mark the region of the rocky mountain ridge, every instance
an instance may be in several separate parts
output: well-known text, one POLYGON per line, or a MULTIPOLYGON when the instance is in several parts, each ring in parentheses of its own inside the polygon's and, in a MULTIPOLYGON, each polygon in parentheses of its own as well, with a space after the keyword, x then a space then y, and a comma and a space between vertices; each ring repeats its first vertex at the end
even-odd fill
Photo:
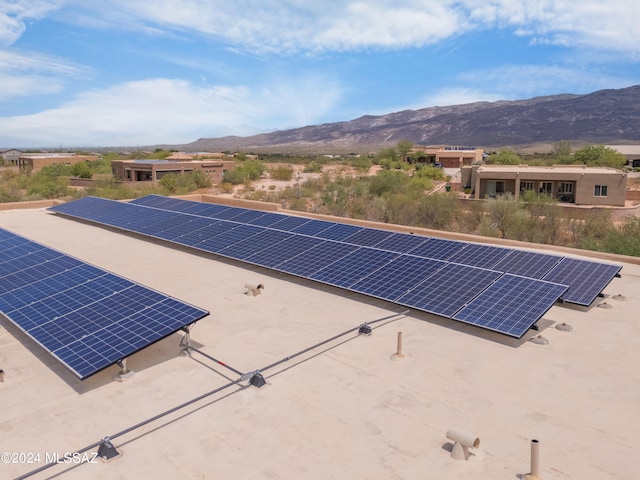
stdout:
POLYGON ((625 144, 640 143, 640 85, 621 89, 602 90, 583 95, 565 94, 531 98, 525 100, 484 102, 401 111, 378 116, 368 115, 348 121, 309 126, 244 137, 203 138, 189 144, 171 147, 186 151, 221 151, 230 150, 281 151, 308 150, 317 152, 330 151, 354 151, 394 145, 401 140, 408 140, 421 145, 460 145, 490 148, 532 144, 552 144, 559 141, 568 140, 575 144, 625 144))

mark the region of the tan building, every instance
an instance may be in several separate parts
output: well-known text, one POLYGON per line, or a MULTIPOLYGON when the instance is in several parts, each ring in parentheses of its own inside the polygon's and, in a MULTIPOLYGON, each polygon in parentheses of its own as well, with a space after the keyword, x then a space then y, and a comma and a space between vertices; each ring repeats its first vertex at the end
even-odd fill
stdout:
POLYGON ((100 158, 96 155, 77 155, 73 153, 35 153, 33 154, 21 154, 18 160, 18 164, 21 172, 36 172, 40 170, 44 167, 50 166, 56 164, 62 164, 69 166, 82 162, 90 161, 94 161, 100 158))
POLYGON ((511 192, 517 198, 522 192, 533 191, 546 194, 558 199, 561 202, 579 205, 625 206, 627 175, 623 171, 606 167, 567 166, 535 167, 524 165, 513 166, 494 165, 482 165, 462 168, 462 183, 465 188, 471 188, 475 198, 480 199, 511 192))
POLYGON ((610 148, 625 156, 627 160, 627 165, 631 167, 636 168, 640 167, 640 145, 606 145, 606 147, 610 148))
POLYGON ((484 149, 472 147, 458 146, 437 146, 433 147, 421 146, 415 146, 412 151, 408 154, 409 159, 414 163, 438 164, 446 168, 460 168, 466 165, 471 165, 477 161, 482 161, 484 156, 484 149))
POLYGON ((19 157, 22 155, 22 151, 17 149, 9 149, 0 151, 0 155, 2 158, 5 164, 12 165, 17 165, 19 157))
POLYGON ((208 160, 203 161, 183 160, 178 161, 160 160, 117 160, 112 162, 112 170, 116 180, 125 181, 157 181, 167 174, 182 174, 195 171, 201 171, 207 175, 213 183, 222 183, 223 173, 234 169, 235 165, 234 161, 208 160))

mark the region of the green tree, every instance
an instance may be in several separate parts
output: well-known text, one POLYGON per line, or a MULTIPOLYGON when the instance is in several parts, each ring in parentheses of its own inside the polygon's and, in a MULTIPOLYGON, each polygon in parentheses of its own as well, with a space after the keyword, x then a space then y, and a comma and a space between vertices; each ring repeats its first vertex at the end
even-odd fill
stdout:
POLYGON ((520 210, 520 204, 511 193, 506 193, 488 201, 488 214, 491 221, 501 233, 501 238, 508 238, 512 230, 518 224, 518 214, 520 210))
POLYGON ((81 178, 88 179, 92 178, 92 173, 90 168, 87 162, 80 162, 71 166, 71 174, 76 177, 81 178))
POLYGON ((400 159, 398 152, 395 147, 390 147, 382 149, 378 152, 375 158, 378 164, 382 164, 383 161, 390 162, 388 163, 398 162, 400 159))
POLYGON ((288 165, 280 165, 269 169, 269 172, 271 179, 276 180, 285 181, 289 181, 293 178, 294 170, 292 166, 288 165))
POLYGON ((489 162, 493 164, 508 165, 518 165, 522 163, 522 159, 518 154, 513 151, 509 149, 501 149, 498 153, 494 154, 489 157, 489 162))
POLYGON ((603 145, 587 145, 573 154, 576 162, 584 164, 588 166, 597 166, 617 168, 619 169, 623 168, 626 162, 626 157, 613 149, 610 148, 603 145))
POLYGON ((397 152, 399 153, 403 162, 407 162, 408 154, 413 148, 414 146, 413 142, 412 142, 408 140, 401 140, 397 143, 396 148, 397 152))

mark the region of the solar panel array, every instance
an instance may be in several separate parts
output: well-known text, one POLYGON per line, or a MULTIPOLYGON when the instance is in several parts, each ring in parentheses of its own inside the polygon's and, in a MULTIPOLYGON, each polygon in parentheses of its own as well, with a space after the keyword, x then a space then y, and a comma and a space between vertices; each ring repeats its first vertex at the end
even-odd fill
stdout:
POLYGON ((208 312, 153 290, 7 231, 0 228, 0 312, 82 380, 151 344, 206 316, 208 312))
POLYGON ((559 269, 568 258, 520 251, 514 249, 420 236, 275 213, 150 195, 127 203, 89 197, 49 208, 54 212, 167 241, 328 284, 481 327, 519 338, 546 313, 558 299, 589 305, 619 271, 621 267, 577 260, 586 270, 595 267, 603 270, 596 283, 583 284, 559 269))

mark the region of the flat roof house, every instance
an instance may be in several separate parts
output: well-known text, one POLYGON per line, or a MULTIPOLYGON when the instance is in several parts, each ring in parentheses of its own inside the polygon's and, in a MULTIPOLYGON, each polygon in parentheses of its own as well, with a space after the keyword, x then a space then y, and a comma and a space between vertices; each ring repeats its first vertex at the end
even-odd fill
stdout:
POLYGON ((477 161, 482 161, 484 154, 484 149, 480 148, 463 146, 415 146, 408 156, 416 163, 440 164, 446 168, 460 168, 465 165, 470 165, 477 161))
POLYGON ((624 171, 606 167, 569 166, 533 167, 525 165, 512 166, 496 165, 481 165, 463 169, 462 184, 472 189, 474 198, 479 199, 510 193, 517 197, 524 191, 533 191, 549 195, 556 198, 561 202, 583 205, 625 206, 627 175, 624 171))
POLYGON ((50 166, 56 164, 63 164, 68 166, 87 161, 93 161, 98 159, 98 155, 77 155, 74 153, 32 153, 28 154, 21 154, 18 160, 18 165, 21 172, 36 172, 40 170, 44 167, 50 166))
POLYGON ((221 183, 224 172, 234 169, 235 163, 231 161, 212 160, 194 161, 142 160, 138 159, 136 160, 117 160, 112 162, 112 170, 116 179, 122 181, 157 181, 167 174, 182 174, 195 171, 202 171, 210 178, 213 183, 221 183))
POLYGON ((23 151, 16 149, 8 149, 0 151, 0 155, 3 159, 4 163, 11 165, 17 165, 19 158, 23 151))

